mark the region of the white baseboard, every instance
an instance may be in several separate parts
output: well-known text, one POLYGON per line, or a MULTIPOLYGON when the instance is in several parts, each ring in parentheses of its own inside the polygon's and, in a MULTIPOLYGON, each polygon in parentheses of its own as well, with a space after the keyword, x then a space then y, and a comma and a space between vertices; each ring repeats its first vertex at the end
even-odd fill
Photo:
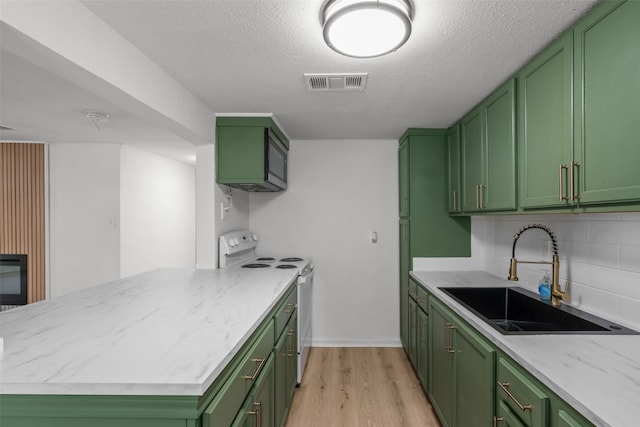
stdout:
POLYGON ((387 339, 356 339, 334 338, 312 338, 312 347, 401 347, 402 345, 399 338, 387 339))

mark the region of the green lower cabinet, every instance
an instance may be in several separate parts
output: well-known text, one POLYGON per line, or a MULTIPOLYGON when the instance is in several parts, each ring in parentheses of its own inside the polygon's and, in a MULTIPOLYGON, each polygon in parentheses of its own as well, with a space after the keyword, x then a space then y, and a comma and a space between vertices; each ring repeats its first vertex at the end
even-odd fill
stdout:
POLYGON ((265 364, 254 386, 253 392, 248 396, 236 417, 231 425, 233 427, 275 427, 274 414, 274 371, 273 356, 271 355, 265 364))
POLYGON ((284 426, 289 412, 292 398, 297 382, 297 366, 296 349, 297 319, 297 311, 295 311, 280 338, 274 348, 275 364, 274 368, 275 372, 275 396, 274 400, 275 426, 280 427, 284 426))
POLYGON ((587 421, 581 416, 576 413, 572 410, 567 408, 568 409, 560 409, 555 413, 554 418, 552 425, 558 427, 585 427, 593 425, 587 421))
POLYGON ((409 272, 411 269, 411 263, 409 243, 409 219, 401 219, 399 222, 399 239, 400 243, 399 252, 399 263, 400 267, 399 271, 400 295, 400 336, 403 347, 408 351, 409 331, 408 320, 409 316, 408 305, 409 295, 408 291, 409 281, 409 272))
POLYGON ((497 427, 527 427, 520 420, 513 412, 509 406, 503 401, 499 401, 494 425, 497 427))
POLYGON ((549 418, 550 399, 546 392, 538 385, 538 381, 519 366, 513 363, 508 359, 504 357, 500 357, 498 362, 497 373, 497 377, 496 400, 508 406, 518 416, 520 421, 524 426, 531 427, 545 427, 549 425, 549 418))
POLYGON ((408 301, 408 327, 409 331, 408 336, 408 343, 407 352, 412 363, 414 367, 417 366, 418 359, 417 348, 417 336, 418 332, 417 327, 417 312, 418 310, 416 301, 410 297, 408 301))
POLYGON ((462 427, 487 426, 493 422, 494 408, 495 349, 452 314, 449 309, 431 297, 429 303, 429 331, 431 354, 429 361, 429 395, 443 426, 458 426, 462 427))
POLYGON ((416 371, 424 389, 427 390, 428 386, 428 357, 429 359, 428 350, 428 315, 422 308, 418 307, 416 315, 417 331, 416 337, 417 343, 416 342, 417 350, 417 358, 416 371))

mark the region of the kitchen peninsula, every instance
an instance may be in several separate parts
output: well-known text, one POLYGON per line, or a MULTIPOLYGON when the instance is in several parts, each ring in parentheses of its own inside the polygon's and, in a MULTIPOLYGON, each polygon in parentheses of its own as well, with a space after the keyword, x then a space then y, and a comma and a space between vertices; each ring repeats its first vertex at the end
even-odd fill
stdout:
MULTIPOLYGON (((12 425, 27 414, 43 417, 41 421, 32 419, 26 425, 52 425, 52 418, 92 418, 92 425, 150 425, 201 425, 200 415, 220 387, 218 379, 227 376, 225 369, 256 333, 267 334, 266 322, 273 323, 270 317, 283 298, 294 289, 297 271, 273 269, 258 272, 248 269, 210 270, 182 269, 159 269, 9 311, 0 314, 1 334, 4 340, 0 371, 0 422, 12 425)), ((273 347, 273 326, 269 326, 271 332, 269 350, 273 347)), ((249 367, 255 371, 255 363, 249 367)))

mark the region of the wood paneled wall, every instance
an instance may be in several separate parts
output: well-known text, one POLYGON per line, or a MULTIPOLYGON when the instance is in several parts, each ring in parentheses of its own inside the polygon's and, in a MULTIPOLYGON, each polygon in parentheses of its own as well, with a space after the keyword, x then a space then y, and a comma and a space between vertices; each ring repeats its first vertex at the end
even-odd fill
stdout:
POLYGON ((0 253, 9 254, 27 254, 28 266, 28 303, 46 299, 45 278, 45 167, 44 144, 30 143, 0 143, 0 253))

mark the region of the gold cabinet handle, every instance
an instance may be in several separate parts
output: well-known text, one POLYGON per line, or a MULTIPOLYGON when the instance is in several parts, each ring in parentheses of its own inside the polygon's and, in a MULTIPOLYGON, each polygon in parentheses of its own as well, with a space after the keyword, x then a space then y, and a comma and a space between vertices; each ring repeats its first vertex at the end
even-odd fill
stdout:
POLYGON ((288 304, 287 305, 288 309, 285 309, 284 312, 286 314, 290 314, 295 310, 296 306, 296 304, 290 303, 288 304))
POLYGON ((256 427, 261 427, 262 424, 261 415, 262 402, 255 402, 253 403, 254 407, 258 408, 253 411, 248 411, 247 414, 256 416, 256 427))
POLYGON ((569 165, 565 165, 559 164, 559 200, 562 201, 568 201, 570 197, 562 195, 564 194, 563 169, 569 169, 569 165))
POLYGON ((574 179, 575 169, 580 167, 580 162, 571 162, 570 165, 570 194, 571 200, 575 201, 580 199, 580 195, 576 193, 574 185, 574 179))
POLYGON ((479 199, 479 185, 476 185, 476 209, 480 210, 479 199))
POLYGON ((268 358, 256 358, 251 360, 254 362, 259 364, 258 365, 255 371, 251 376, 247 375, 243 375, 242 378, 246 380, 248 380, 255 381, 263 366, 267 359, 268 358))
POLYGON ((508 382, 502 382, 498 381, 497 384, 519 408, 520 410, 525 411, 530 411, 532 410, 532 406, 533 405, 529 404, 524 405, 518 401, 518 400, 509 390, 510 383, 508 382))
POLYGON ((453 190, 453 211, 456 212, 458 211, 457 204, 457 191, 455 190, 453 190))
POLYGON ((455 353, 455 351, 452 346, 451 341, 451 331, 456 328, 455 327, 454 325, 449 322, 448 321, 445 325, 445 332, 447 339, 447 344, 445 347, 445 351, 450 354, 455 353))
POLYGON ((502 417, 494 416, 493 419, 493 427, 497 427, 497 423, 500 422, 501 422, 505 419, 502 417))
POLYGON ((480 184, 479 186, 480 194, 479 203, 479 207, 481 210, 485 208, 484 203, 484 190, 485 186, 484 184, 480 184))

